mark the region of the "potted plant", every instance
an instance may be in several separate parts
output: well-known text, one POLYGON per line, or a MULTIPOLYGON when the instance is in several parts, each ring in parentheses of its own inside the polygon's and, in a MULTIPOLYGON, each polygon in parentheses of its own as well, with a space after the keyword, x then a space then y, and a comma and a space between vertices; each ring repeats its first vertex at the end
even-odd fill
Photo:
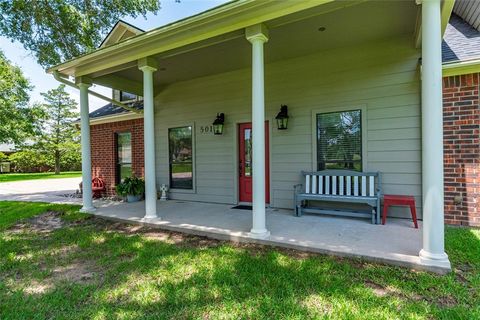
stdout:
POLYGON ((127 202, 134 202, 139 201, 142 197, 144 193, 145 189, 145 185, 144 180, 134 176, 130 177, 126 177, 121 183, 116 186, 116 190, 117 194, 123 197, 126 197, 127 202))

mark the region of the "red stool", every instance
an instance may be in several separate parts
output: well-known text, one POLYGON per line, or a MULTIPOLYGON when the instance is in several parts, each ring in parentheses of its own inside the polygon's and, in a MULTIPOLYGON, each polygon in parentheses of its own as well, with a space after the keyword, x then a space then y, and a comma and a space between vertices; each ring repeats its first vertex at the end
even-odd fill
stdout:
POLYGON ((389 205, 390 206, 409 206, 410 208, 411 213, 415 228, 418 228, 416 213, 415 200, 413 196, 399 195, 385 195, 383 196, 384 200, 384 205, 382 219, 382 224, 386 224, 386 218, 389 205))

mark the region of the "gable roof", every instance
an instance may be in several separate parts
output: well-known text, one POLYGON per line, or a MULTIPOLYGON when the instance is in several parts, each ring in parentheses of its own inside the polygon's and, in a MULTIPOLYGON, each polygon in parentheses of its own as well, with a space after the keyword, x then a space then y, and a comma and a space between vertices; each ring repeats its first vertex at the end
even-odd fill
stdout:
MULTIPOLYGON (((121 107, 114 105, 110 103, 90 113, 89 116, 90 119, 94 119, 119 115, 132 113, 132 112, 121 107)), ((143 110, 143 101, 135 101, 137 102, 127 103, 128 106, 133 107, 138 110, 143 110)))
POLYGON ((120 19, 113 27, 107 35, 102 42, 99 47, 100 48, 106 47, 120 42, 127 39, 145 32, 143 30, 138 28, 120 19))
POLYGON ((460 17, 467 22, 474 28, 478 31, 480 31, 480 1, 476 0, 457 0, 454 5, 453 12, 457 14, 460 17))
POLYGON ((452 13, 450 20, 445 32, 442 47, 442 57, 443 63, 449 63, 480 59, 480 32, 474 28, 455 13, 452 13))

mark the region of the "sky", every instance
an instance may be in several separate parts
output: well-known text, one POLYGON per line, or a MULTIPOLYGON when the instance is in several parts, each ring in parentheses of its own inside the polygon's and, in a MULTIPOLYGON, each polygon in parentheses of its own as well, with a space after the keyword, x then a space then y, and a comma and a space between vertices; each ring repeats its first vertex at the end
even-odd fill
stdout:
MULTIPOLYGON (((24 74, 30 81, 34 88, 31 94, 31 103, 43 101, 41 93, 57 87, 60 83, 55 80, 52 75, 46 74, 43 68, 37 63, 35 58, 29 51, 25 50, 21 44, 17 42, 12 43, 8 38, 0 36, 0 47, 7 58, 13 63, 21 68, 24 74)), ((124 17, 123 20, 140 28, 146 31, 181 19, 198 13, 227 2, 227 0, 183 0, 179 3, 174 0, 161 0, 161 9, 156 15, 152 14, 148 14, 146 18, 140 17, 134 19, 130 17, 124 17)), ((108 103, 100 98, 90 96, 89 100, 90 104, 90 110, 92 111, 108 103)), ((91 90, 96 91, 108 97, 111 97, 111 89, 100 86, 92 86, 91 90)), ((79 94, 78 90, 67 86, 66 89, 73 99, 79 102, 79 94)))

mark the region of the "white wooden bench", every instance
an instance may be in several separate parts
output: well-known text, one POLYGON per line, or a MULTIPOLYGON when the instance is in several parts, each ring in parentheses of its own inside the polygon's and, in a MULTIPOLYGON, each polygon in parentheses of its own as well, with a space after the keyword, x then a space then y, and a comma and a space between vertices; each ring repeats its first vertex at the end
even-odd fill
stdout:
POLYGON ((380 172, 368 173, 344 170, 325 170, 317 172, 302 172, 305 182, 304 187, 300 184, 294 186, 294 196, 295 214, 300 217, 304 212, 311 213, 317 213, 331 215, 339 215, 343 216, 371 218, 372 223, 376 224, 380 223, 380 211, 381 189, 380 172), (309 206, 309 201, 341 202, 346 203, 365 204, 371 207, 371 212, 343 209, 325 209, 309 206))

